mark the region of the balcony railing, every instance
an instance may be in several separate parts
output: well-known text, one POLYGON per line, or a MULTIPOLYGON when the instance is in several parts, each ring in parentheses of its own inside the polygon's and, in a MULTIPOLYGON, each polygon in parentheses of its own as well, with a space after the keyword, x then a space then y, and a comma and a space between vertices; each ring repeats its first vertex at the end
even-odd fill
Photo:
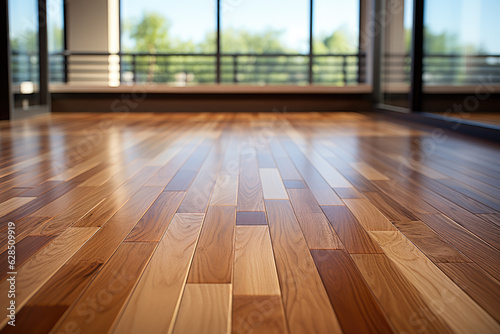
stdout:
MULTIPOLYGON (((220 54, 218 63, 216 54, 195 54, 97 53, 65 51, 51 54, 49 58, 50 78, 51 82, 71 83, 80 84, 107 83, 112 79, 118 84, 130 84, 161 83, 181 86, 188 85, 218 83, 260 85, 281 85, 285 84, 298 85, 354 85, 366 82, 366 54, 336 54, 320 55, 298 54, 220 54)), ((500 55, 444 55, 434 54, 424 56, 424 83, 428 85, 472 85, 486 82, 500 85, 500 55)), ((407 54, 389 54, 384 59, 383 82, 409 84, 411 60, 407 54)), ((35 54, 15 53, 12 58, 13 78, 14 83, 38 80, 38 58, 35 54)))
MULTIPOLYGON (((500 55, 469 55, 443 54, 433 54, 431 55, 425 55, 423 61, 423 78, 424 84, 431 85, 473 85, 486 83, 496 84, 500 84, 500 55)), ((386 83, 410 83, 411 57, 406 54, 386 54, 384 59, 383 80, 386 83)))
POLYGON ((220 83, 270 85, 274 84, 278 85, 282 84, 303 85, 311 84, 326 85, 354 85, 365 82, 365 54, 330 54, 326 55, 288 54, 220 54, 218 63, 216 54, 174 54, 160 53, 156 54, 138 53, 101 53, 71 52, 67 51, 60 53, 54 53, 50 55, 50 77, 52 82, 88 83, 108 80, 113 75, 120 84, 142 84, 151 82, 178 85, 187 85, 220 83))

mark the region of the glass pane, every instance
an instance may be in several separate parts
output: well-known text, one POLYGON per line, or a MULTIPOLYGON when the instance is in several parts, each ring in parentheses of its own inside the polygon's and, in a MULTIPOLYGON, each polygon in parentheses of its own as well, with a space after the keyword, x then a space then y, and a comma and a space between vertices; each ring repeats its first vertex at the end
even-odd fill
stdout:
POLYGON ((500 30, 500 21, 497 16, 500 11, 500 2, 496 0, 443 0, 439 1, 425 1, 424 69, 424 84, 429 86, 444 85, 472 85, 484 82, 489 74, 493 75, 491 80, 496 83, 500 83, 500 40, 497 35, 500 30))
POLYGON ((427 111, 440 113, 445 120, 459 118, 470 121, 500 125, 498 114, 498 99, 490 97, 495 91, 494 87, 500 84, 500 39, 498 35, 500 28, 500 21, 498 15, 500 11, 500 0, 442 0, 440 1, 425 1, 424 22, 425 26, 424 41, 424 61, 423 88, 424 92, 423 109, 427 111))
POLYGON ((11 54, 12 82, 12 90, 14 94, 14 107, 27 109, 31 106, 40 104, 39 86, 38 25, 38 0, 9 0, 9 14, 11 54))
POLYGON ((387 17, 387 23, 384 28, 384 39, 381 77, 382 75, 382 101, 384 104, 407 109, 409 105, 410 78, 411 64, 410 54, 413 18, 413 0, 400 0, 398 1, 393 1, 388 5, 386 13, 387 17))
POLYGON ((216 25, 216 2, 204 0, 178 1, 169 0, 121 0, 121 8, 122 50, 128 52, 173 53, 212 53, 216 51, 215 37, 216 25))
POLYGON ((308 84, 308 57, 306 56, 309 52, 309 0, 258 0, 248 1, 230 0, 221 2, 221 49, 224 54, 256 54, 256 56, 241 56, 223 57, 221 62, 223 82, 229 82, 251 84, 308 84), (295 55, 293 56, 280 56, 279 54, 295 55), (276 56, 268 56, 264 54, 276 54, 276 56))
POLYGON ((215 83, 216 61, 215 56, 192 56, 186 57, 165 55, 182 53, 197 54, 214 54, 216 50, 216 2, 203 0, 179 1, 169 0, 121 0, 121 51, 127 53, 144 53, 152 55, 122 56, 122 82, 155 82, 168 83, 181 86, 199 83, 215 83))
POLYGON ((313 51, 315 55, 325 55, 325 57, 315 57, 313 71, 314 74, 313 79, 316 84, 336 85, 357 84, 359 81, 359 63, 363 61, 363 57, 358 57, 359 49, 359 0, 315 0, 314 4, 313 27, 313 51))
POLYGON ((64 42, 64 3, 60 0, 47 0, 47 34, 49 58, 49 73, 51 82, 64 82, 64 70, 65 72, 64 58, 60 53, 64 51, 65 47, 64 42))

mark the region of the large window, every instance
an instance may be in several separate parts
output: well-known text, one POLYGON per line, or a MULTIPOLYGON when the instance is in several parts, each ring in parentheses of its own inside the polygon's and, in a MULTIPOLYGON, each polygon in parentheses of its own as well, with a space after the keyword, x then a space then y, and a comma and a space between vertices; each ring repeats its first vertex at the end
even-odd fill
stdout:
POLYGON ((178 85, 204 84, 217 82, 261 85, 274 84, 306 85, 310 83, 333 85, 359 84, 360 80, 359 69, 364 57, 359 51, 359 0, 300 0, 199 0, 185 1, 163 0, 121 0, 121 82, 126 83, 157 82, 178 85), (311 16, 311 3, 313 3, 313 12, 311 16))
POLYGON ((11 58, 12 78, 14 97, 14 103, 16 108, 22 107, 26 109, 30 106, 39 104, 40 97, 38 93, 39 89, 39 55, 38 32, 39 28, 38 23, 38 0, 9 0, 9 21, 11 53, 11 58))
POLYGON ((65 81, 65 75, 66 71, 65 64, 65 57, 61 54, 65 49, 64 24, 64 0, 47 0, 47 29, 48 53, 53 55, 49 60, 49 66, 50 82, 61 82, 65 81))
POLYGON ((500 0, 440 0, 440 1, 425 1, 424 60, 424 75, 423 80, 425 85, 473 85, 487 81, 500 82, 500 74, 497 69, 500 62, 500 40, 497 35, 500 30, 500 21, 497 16, 500 11, 500 0))

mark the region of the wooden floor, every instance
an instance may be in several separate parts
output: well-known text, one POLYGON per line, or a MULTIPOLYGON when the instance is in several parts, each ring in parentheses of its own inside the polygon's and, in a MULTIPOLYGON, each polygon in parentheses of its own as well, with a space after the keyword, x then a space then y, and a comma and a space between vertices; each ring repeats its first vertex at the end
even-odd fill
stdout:
POLYGON ((8 318, 2 316, 1 333, 306 333, 500 333, 500 146, 462 137, 455 137, 438 129, 413 129, 390 121, 355 113, 114 114, 60 114, 21 121, 0 123, 0 213, 1 219, 0 300, 3 313, 8 305, 9 272, 16 271, 16 327, 7 325, 8 318), (8 267, 8 222, 15 222, 15 268, 8 267))

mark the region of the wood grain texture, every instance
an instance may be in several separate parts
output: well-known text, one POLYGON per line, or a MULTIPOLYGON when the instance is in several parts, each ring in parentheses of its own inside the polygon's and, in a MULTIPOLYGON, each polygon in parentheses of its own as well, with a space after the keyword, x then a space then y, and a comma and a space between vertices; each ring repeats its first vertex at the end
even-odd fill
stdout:
POLYGON ((438 233, 448 242, 470 259, 476 263, 496 279, 500 281, 500 252, 447 217, 443 215, 419 215, 423 222, 438 233))
POLYGON ((283 200, 265 200, 265 206, 268 214, 269 226, 275 254, 275 259, 283 298, 283 302, 289 328, 291 333, 302 333, 306 332, 317 333, 342 333, 341 329, 326 292, 317 271, 299 226, 295 218, 289 201, 283 200))
POLYGON ((395 222, 394 225, 429 258, 435 263, 446 262, 470 262, 470 260, 449 244, 433 230, 423 223, 419 221, 408 221, 404 222, 395 222))
POLYGON ((343 206, 321 206, 322 210, 348 252, 351 254, 356 253, 383 253, 379 246, 375 243, 359 223, 356 218, 348 208, 343 206))
POLYGON ((429 333, 452 333, 451 329, 446 325, 437 312, 432 311, 413 284, 403 275, 386 255, 382 254, 353 254, 352 257, 357 267, 360 271, 377 300, 397 332, 404 333, 420 332, 429 333))
POLYGON ((237 226, 236 231, 234 267, 234 274, 233 295, 250 295, 255 296, 257 295, 280 296, 280 291, 269 231, 267 226, 237 226))
POLYGON ((230 333, 231 292, 231 284, 187 284, 182 299, 173 333, 177 333, 181 334, 188 333, 204 333, 208 334, 217 333, 230 333), (200 305, 206 305, 202 309, 200 305))
POLYGON ((257 163, 252 158, 249 162, 242 152, 240 167, 238 191, 237 210, 240 211, 264 211, 262 188, 257 163))
POLYGON ((261 181, 263 190, 263 195, 264 199, 288 199, 288 196, 284 186, 280 175, 277 168, 260 168, 259 171, 261 181))
POLYGON ((296 213, 322 213, 322 211, 311 192, 307 189, 288 189, 289 198, 292 205, 296 213))
POLYGON ((438 263, 437 266, 474 300, 478 304, 482 307, 493 317, 500 323, 500 283, 482 270, 475 263, 438 263))
POLYGON ((429 306, 434 312, 438 312, 449 327, 456 333, 469 333, 473 332, 494 333, 500 331, 500 325, 483 309, 477 304, 462 290, 458 287, 406 238, 400 232, 382 231, 369 232, 376 240, 390 259, 395 263, 398 268, 418 290, 429 306))
POLYGON ((370 180, 389 180, 389 178, 384 175, 374 168, 369 165, 369 164, 362 162, 358 162, 356 163, 350 163, 351 166, 359 173, 367 179, 370 180))
MULTIPOLYGON (((8 244, 8 222, 15 222, 18 302, 16 327, 0 327, 0 333, 169 333, 176 332, 291 333, 382 332, 415 333, 499 333, 500 231, 500 145, 490 142, 476 141, 450 134, 430 151, 428 144, 436 139, 437 130, 423 126, 415 128, 372 113, 338 112, 314 112, 156 113, 154 109, 143 113, 56 113, 28 119, 0 122, 0 245, 8 244), (130 268, 132 279, 124 284, 115 281, 120 268, 130 268), (115 293, 108 299, 109 286, 115 293)), ((0 304, 6 304, 6 250, 0 249, 0 279, 0 304)))
POLYGON ((288 333, 288 329, 282 303, 280 296, 234 296, 232 302, 232 334, 255 333, 269 334, 274 333, 288 333))
POLYGON ((344 199, 345 204, 354 215, 357 219, 360 224, 368 231, 392 231, 396 229, 386 217, 368 200, 364 199, 344 199))
POLYGON ((362 277, 359 271, 352 260, 346 252, 341 250, 312 250, 311 253, 329 297, 344 332, 351 333, 390 333, 392 330, 384 315, 362 277))
POLYGON ((59 323, 55 330, 64 329, 72 327, 83 332, 103 333, 108 332, 141 274, 143 269, 150 257, 156 245, 153 243, 142 243, 138 242, 130 243, 125 242, 118 248, 116 252, 110 260, 102 269, 93 281, 65 317, 63 321, 59 323))
POLYGON ((167 228, 184 196, 185 192, 172 192, 168 191, 166 192, 162 192, 141 219, 134 227, 125 240, 125 241, 158 242, 167 228))
POLYGON ((188 278, 188 283, 231 283, 234 246, 235 214, 235 207, 229 206, 215 206, 208 208, 197 246, 188 278))
POLYGON ((308 246, 311 249, 343 249, 344 247, 336 232, 334 231, 323 213, 296 213, 296 217, 308 246))
POLYGON ((174 217, 165 234, 158 246, 128 302, 113 329, 113 333, 135 333, 139 331, 146 331, 152 333, 171 333, 179 307, 180 301, 199 234, 204 214, 195 214, 178 213, 174 217), (160 308, 163 312, 157 312, 160 308))
MULTIPOLYGON (((16 307, 19 311, 34 293, 41 288, 56 271, 63 266, 66 261, 92 237, 98 228, 69 228, 62 234, 55 239, 46 247, 32 257, 17 271, 16 280, 16 307)), ((7 297, 9 289, 9 285, 8 281, 4 281, 0 286, 1 298, 3 305, 8 305, 7 297)), ((1 322, 0 327, 4 327, 7 322, 7 317, 1 322)))

